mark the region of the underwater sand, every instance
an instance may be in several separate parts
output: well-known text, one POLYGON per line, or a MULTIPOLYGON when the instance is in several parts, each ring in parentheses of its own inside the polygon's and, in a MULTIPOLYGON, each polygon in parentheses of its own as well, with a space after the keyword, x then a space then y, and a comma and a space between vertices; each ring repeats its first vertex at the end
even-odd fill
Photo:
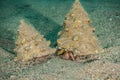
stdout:
POLYGON ((45 35, 45 39, 46 38, 52 42, 51 47, 54 47, 57 38, 57 34, 61 29, 62 24, 65 16, 70 9, 74 0, 18 0, 20 1, 14 0, 0 0, 0 53, 0 80, 99 80, 109 80, 107 79, 119 80, 120 78, 120 25, 120 1, 118 0, 103 0, 98 2, 98 0, 81 0, 81 2, 83 6, 88 13, 92 23, 91 25, 96 29, 95 33, 98 38, 101 45, 104 49, 107 49, 105 53, 100 55, 102 59, 90 62, 83 62, 79 63, 67 60, 64 60, 54 57, 48 61, 41 64, 37 64, 33 66, 31 66, 27 65, 27 66, 18 64, 13 62, 13 59, 15 55, 13 52, 14 44, 17 32, 17 30, 19 26, 19 20, 24 19, 32 24, 41 34, 45 35))

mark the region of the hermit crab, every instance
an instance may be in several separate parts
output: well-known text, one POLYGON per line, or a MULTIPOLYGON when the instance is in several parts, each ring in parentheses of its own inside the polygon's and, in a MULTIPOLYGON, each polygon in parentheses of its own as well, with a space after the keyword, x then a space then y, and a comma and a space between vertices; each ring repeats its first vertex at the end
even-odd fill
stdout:
POLYGON ((65 48, 57 47, 57 52, 56 50, 57 55, 64 59, 69 60, 75 60, 74 57, 74 56, 73 52, 66 49, 65 48))
POLYGON ((90 61, 99 60, 100 58, 100 56, 96 54, 82 55, 75 55, 73 51, 68 50, 64 48, 58 47, 56 47, 57 52, 56 50, 57 57, 58 56, 63 59, 68 60, 70 60, 80 62, 86 62, 90 61))
POLYGON ((99 46, 98 40, 94 33, 95 29, 96 28, 91 27, 90 21, 89 17, 87 13, 82 6, 79 1, 80 0, 75 0, 75 1, 70 11, 66 16, 65 21, 64 19, 63 29, 59 32, 58 36, 60 37, 57 40, 57 46, 59 46, 56 51, 57 55, 61 57, 62 58, 77 61, 85 60, 89 60, 89 59, 91 60, 93 56, 93 60, 94 58, 95 60, 94 55, 98 55, 96 54, 101 53, 104 51, 100 45, 99 46))

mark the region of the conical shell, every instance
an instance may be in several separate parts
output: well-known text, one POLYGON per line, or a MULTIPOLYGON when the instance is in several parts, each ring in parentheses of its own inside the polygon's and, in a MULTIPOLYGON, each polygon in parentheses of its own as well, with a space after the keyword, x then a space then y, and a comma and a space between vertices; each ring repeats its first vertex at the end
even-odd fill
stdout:
POLYGON ((17 55, 17 57, 13 60, 17 61, 19 60, 23 61, 27 61, 32 59, 36 57, 40 57, 48 55, 55 53, 55 49, 53 49, 49 47, 50 43, 50 41, 46 41, 46 39, 42 36, 44 35, 39 34, 31 25, 24 22, 24 20, 22 20, 21 19, 19 28, 17 38, 15 45, 16 43, 16 46, 14 50, 17 55))
POLYGON ((75 2, 72 7, 72 8, 68 14, 67 15, 64 22, 63 29, 60 34, 59 37, 58 41, 57 39, 57 44, 60 48, 61 46, 61 49, 66 49, 68 51, 72 51, 74 54, 74 56, 79 55, 85 55, 99 53, 103 52, 103 49, 99 46, 98 41, 95 35, 94 36, 94 31, 95 29, 90 26, 90 21, 87 13, 83 8, 79 1, 80 0, 75 0, 75 2))

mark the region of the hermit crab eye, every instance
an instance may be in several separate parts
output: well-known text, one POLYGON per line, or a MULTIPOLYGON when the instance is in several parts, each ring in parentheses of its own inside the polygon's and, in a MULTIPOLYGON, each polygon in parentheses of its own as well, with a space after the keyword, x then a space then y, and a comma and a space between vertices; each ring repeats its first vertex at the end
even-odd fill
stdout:
POLYGON ((56 47, 57 50, 63 49, 61 47, 57 46, 56 47))

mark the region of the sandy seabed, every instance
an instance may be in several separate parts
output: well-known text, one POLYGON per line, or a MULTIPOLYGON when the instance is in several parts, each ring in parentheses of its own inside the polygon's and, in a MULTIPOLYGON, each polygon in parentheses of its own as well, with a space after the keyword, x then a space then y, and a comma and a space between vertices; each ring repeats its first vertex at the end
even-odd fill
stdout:
POLYGON ((54 47, 57 38, 57 34, 61 29, 62 24, 65 16, 72 6, 73 0, 23 0, 19 1, 13 0, 12 1, 8 0, 1 0, 0 3, 0 47, 1 45, 0 52, 0 80, 119 80, 120 78, 120 30, 120 1, 118 0, 103 0, 99 2, 97 1, 99 0, 81 0, 81 2, 86 11, 87 11, 92 22, 92 26, 96 28, 96 32, 95 33, 98 38, 101 45, 105 50, 105 53, 97 55, 100 56, 100 60, 93 61, 89 62, 84 62, 78 63, 73 61, 67 60, 63 60, 57 57, 53 57, 53 58, 41 64, 37 64, 33 66, 29 65, 21 65, 14 62, 13 59, 15 56, 12 50, 14 48, 14 44, 20 19, 24 19, 28 21, 35 26, 36 29, 43 34, 46 38, 52 42, 51 46, 54 47))

